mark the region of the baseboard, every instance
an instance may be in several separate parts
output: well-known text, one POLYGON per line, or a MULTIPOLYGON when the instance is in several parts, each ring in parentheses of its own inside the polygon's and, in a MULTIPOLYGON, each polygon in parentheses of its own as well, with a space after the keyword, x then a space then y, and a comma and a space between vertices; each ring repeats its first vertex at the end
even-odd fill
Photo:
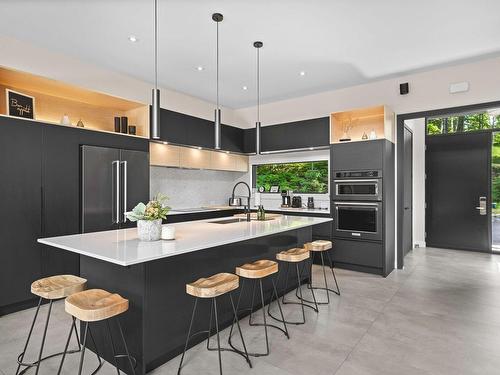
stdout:
POLYGON ((426 247, 426 242, 424 241, 415 241, 414 244, 414 248, 419 248, 426 247))

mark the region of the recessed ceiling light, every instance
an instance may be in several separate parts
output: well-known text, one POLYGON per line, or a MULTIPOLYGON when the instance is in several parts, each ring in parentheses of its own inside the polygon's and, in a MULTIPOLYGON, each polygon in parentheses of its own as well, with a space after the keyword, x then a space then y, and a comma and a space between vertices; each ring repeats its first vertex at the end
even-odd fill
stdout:
POLYGON ((242 88, 243 90, 247 90, 249 88, 247 86, 243 86, 242 88))
POLYGON ((314 147, 309 147, 309 150, 314 150, 314 147))
POLYGON ((129 41, 134 43, 138 41, 137 37, 135 35, 131 35, 128 37, 129 41))
POLYGON ((204 70, 203 66, 198 66, 197 69, 199 71, 203 71, 204 70))
POLYGON ((168 142, 163 142, 164 145, 168 145, 168 142))
POLYGON ((201 147, 197 147, 198 150, 201 150, 203 148, 201 147))
POLYGON ((225 154, 229 154, 231 152, 229 151, 224 151, 227 153, 225 154))
POLYGON ((304 71, 302 71, 298 74, 300 74, 300 76, 305 76, 306 72, 304 71))

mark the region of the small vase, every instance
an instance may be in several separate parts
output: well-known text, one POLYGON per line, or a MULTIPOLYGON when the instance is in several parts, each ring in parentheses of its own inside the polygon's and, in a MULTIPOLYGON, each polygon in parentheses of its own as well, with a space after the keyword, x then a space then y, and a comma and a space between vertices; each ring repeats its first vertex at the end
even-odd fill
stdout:
POLYGON ((137 220, 137 228, 138 238, 142 241, 158 241, 161 237, 162 219, 155 220, 137 220))

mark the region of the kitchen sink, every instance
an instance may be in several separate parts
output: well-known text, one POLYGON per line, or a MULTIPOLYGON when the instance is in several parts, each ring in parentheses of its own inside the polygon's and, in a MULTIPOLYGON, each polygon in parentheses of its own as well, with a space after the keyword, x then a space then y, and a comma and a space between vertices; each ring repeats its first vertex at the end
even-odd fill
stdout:
POLYGON ((207 223, 222 224, 228 224, 241 222, 245 222, 248 220, 241 218, 231 218, 229 219, 225 219, 223 220, 211 221, 207 223))

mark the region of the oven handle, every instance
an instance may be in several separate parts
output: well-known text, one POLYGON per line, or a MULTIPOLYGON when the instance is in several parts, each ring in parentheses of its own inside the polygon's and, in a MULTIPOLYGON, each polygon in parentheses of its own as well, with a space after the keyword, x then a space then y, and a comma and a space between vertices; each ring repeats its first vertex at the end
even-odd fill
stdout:
POLYGON ((363 182, 371 182, 378 183, 379 181, 379 179, 354 179, 352 180, 334 180, 335 183, 344 183, 363 182))
POLYGON ((380 204, 378 203, 358 202, 334 202, 335 205, 346 205, 363 206, 377 206, 380 204))

